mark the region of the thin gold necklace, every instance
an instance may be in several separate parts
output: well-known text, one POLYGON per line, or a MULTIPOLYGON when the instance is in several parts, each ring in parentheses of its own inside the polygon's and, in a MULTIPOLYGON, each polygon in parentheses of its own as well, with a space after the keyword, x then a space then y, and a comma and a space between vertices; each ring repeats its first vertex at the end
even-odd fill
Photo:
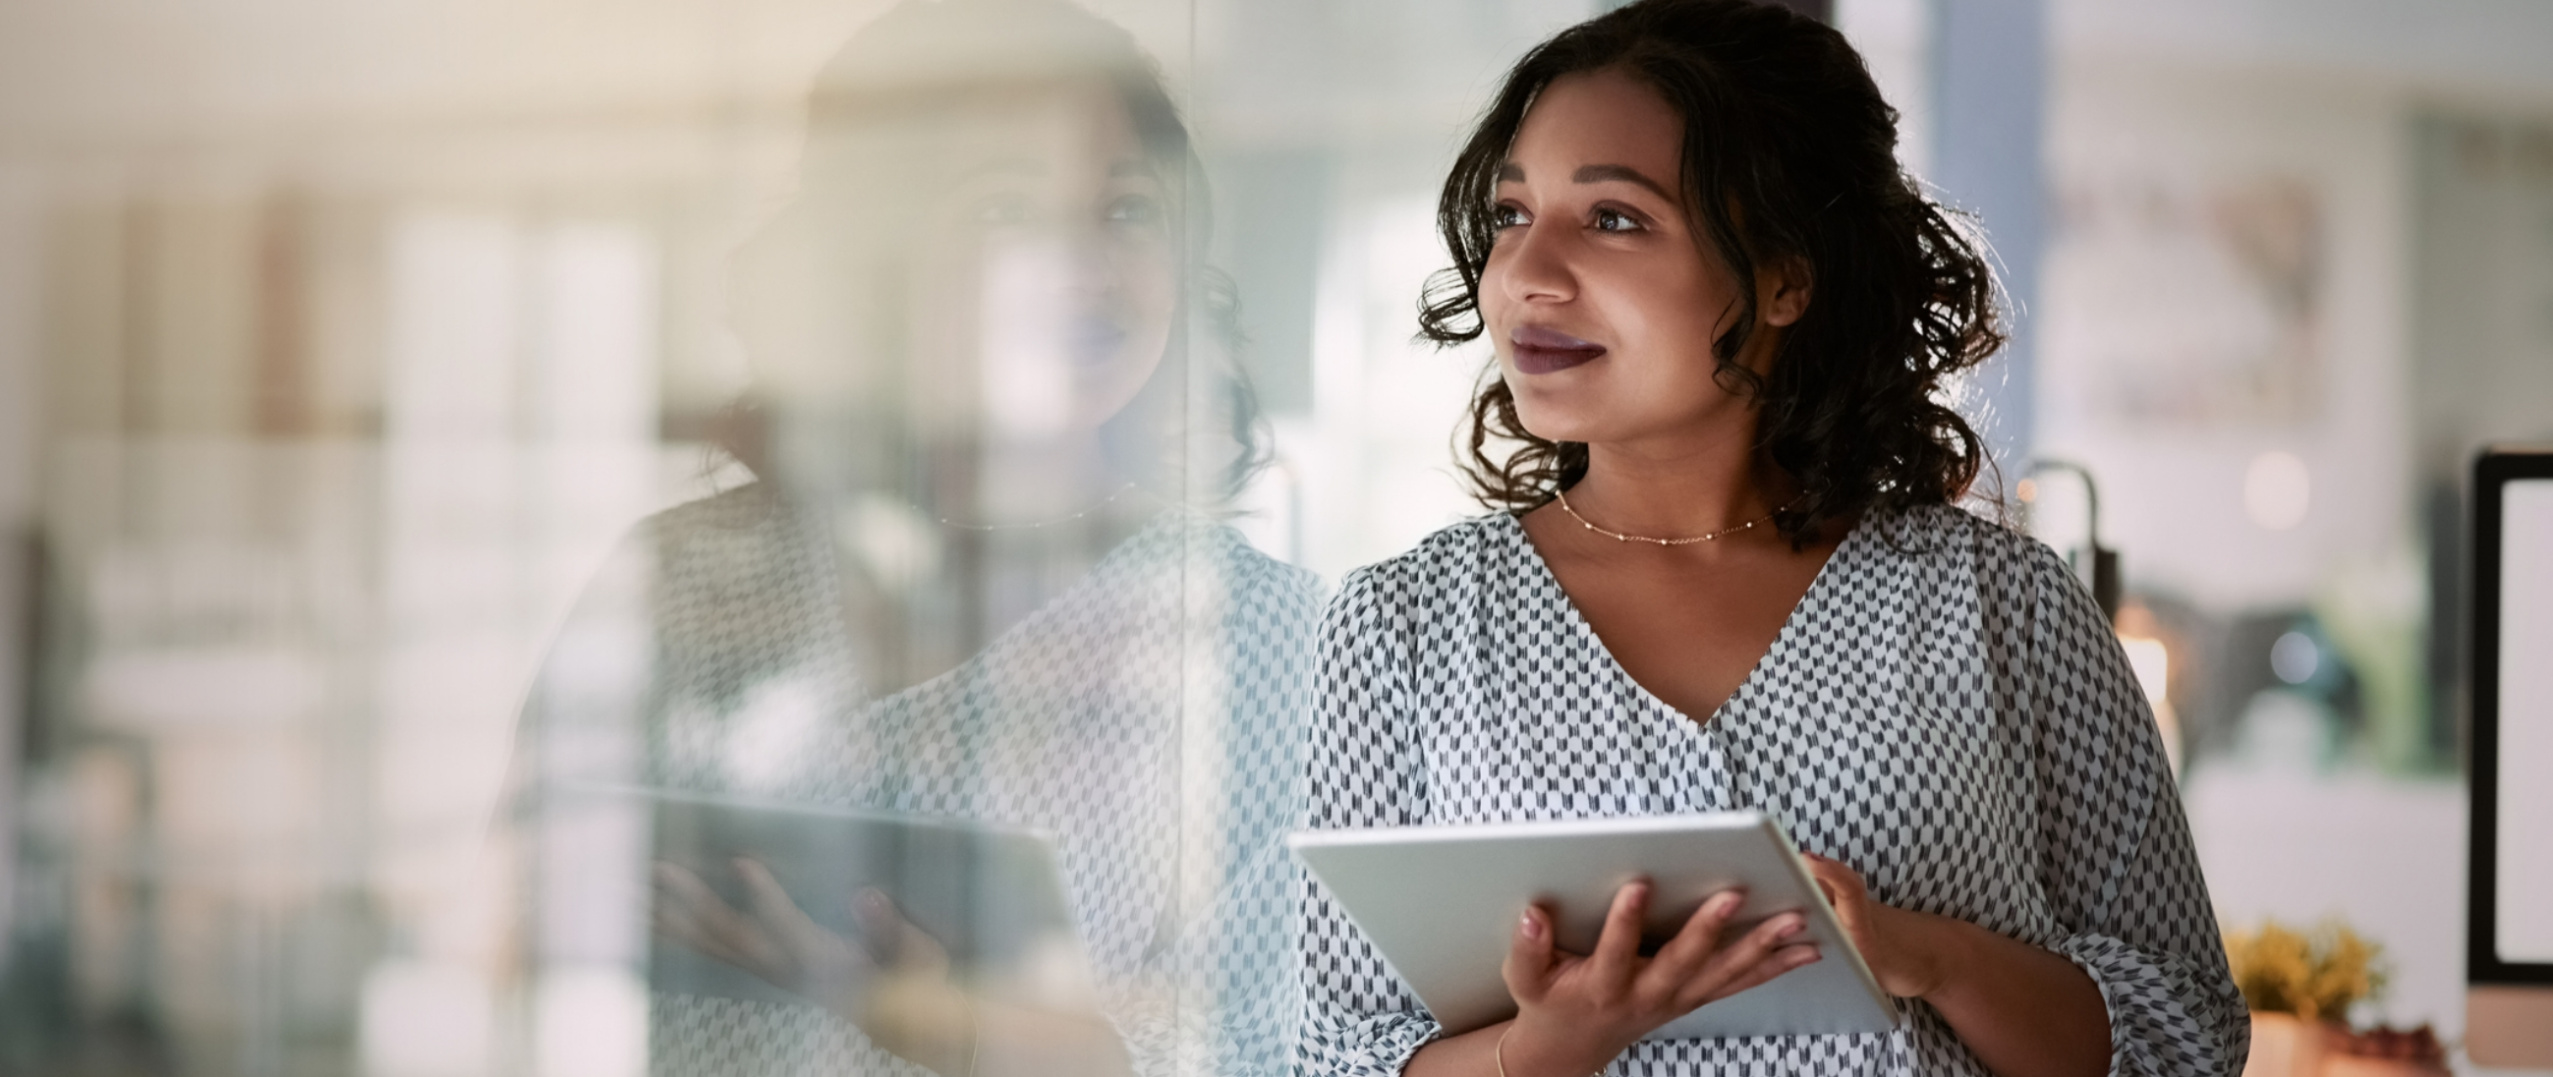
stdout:
POLYGON ((1639 542, 1671 547, 1714 541, 1771 522, 1780 512, 1787 511, 1798 503, 1798 498, 1758 518, 1726 528, 1694 536, 1675 538, 1661 538, 1620 533, 1597 526, 1587 520, 1570 505, 1564 491, 1555 491, 1558 501, 1563 510, 1587 530, 1623 542, 1639 542))
POLYGON ((936 521, 946 527, 977 532, 991 532, 1040 529, 1083 519, 1107 507, 1138 487, 1136 483, 1130 481, 1098 502, 1072 514, 1055 518, 1025 523, 983 524, 963 522, 943 517, 933 517, 936 521))

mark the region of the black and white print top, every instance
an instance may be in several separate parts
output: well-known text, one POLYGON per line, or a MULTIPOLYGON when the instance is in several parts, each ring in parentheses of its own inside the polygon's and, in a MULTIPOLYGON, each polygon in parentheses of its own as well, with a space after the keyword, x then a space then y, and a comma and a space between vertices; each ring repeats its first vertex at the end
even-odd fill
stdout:
MULTIPOLYGON (((1118 1030, 1137 1075, 1278 1073, 1294 1026, 1293 875, 1280 835, 1296 817, 1318 587, 1310 574, 1261 555, 1230 527, 1198 513, 1168 511, 1100 558, 1085 575, 949 672, 890 694, 863 686, 829 538, 810 514, 754 485, 666 511, 642 524, 591 586, 556 643, 527 705, 517 779, 556 788, 599 783, 960 818, 1039 830, 1054 837, 1066 892, 1106 1016, 1118 1030)), ((657 989, 649 993, 648 1070, 659 1077, 933 1076, 869 1043, 857 1028, 814 1006, 657 989)), ((611 907, 611 875, 644 868, 594 860, 591 838, 553 809, 535 846, 542 902, 576 916, 611 907)), ((536 940, 546 963, 592 960, 573 946, 536 940)), ((537 788, 517 801, 539 812, 537 788)))
MULTIPOLYGON (((1706 723, 1679 713, 1634 682, 1599 642, 1512 516, 1487 516, 1440 530, 1408 553, 1350 574, 1328 607, 1322 630, 1308 771, 1308 825, 1316 829, 1565 819, 1757 809, 1778 818, 1800 846, 1857 868, 1880 902, 1959 918, 2071 958, 2099 985, 2113 1027, 2113 1074, 2174 1076, 2236 1073, 2248 1049, 2247 1014, 2232 982, 2160 737, 2122 652, 2091 599, 2045 545, 1946 506, 1862 522, 1839 546, 1746 681, 1706 723)), ((1440 1029, 1318 885, 1307 880, 1301 937, 1306 996, 1295 1071, 1302 1074, 1393 1075, 1440 1029)), ((1981 1074, 1986 1071, 1927 1004, 1900 999, 1897 1026, 1887 1034, 1643 1041, 1615 1060, 1610 1075, 1981 1074)))

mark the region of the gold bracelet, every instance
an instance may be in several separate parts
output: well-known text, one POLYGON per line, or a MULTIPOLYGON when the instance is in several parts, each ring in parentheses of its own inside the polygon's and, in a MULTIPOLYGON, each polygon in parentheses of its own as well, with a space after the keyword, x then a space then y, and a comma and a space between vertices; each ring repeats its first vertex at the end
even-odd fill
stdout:
MULTIPOLYGON (((1498 1077, 1507 1077, 1503 1062, 1503 1048, 1506 1040, 1517 1025, 1512 1019, 1493 1046, 1493 1060, 1496 1067, 1498 1077)), ((1603 1069, 1593 1072, 1589 1077, 1603 1077, 1603 1069)))

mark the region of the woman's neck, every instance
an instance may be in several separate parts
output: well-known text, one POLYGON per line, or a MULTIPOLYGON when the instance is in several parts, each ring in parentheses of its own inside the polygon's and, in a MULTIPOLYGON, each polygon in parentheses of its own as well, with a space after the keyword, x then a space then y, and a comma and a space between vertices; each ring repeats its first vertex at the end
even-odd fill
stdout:
POLYGON ((1568 491, 1571 508, 1597 526, 1622 533, 1659 538, 1679 538, 1718 532, 1764 518, 1796 496, 1795 482, 1755 451, 1752 423, 1712 436, 1619 443, 1590 443, 1587 473, 1568 491))
POLYGON ((960 481, 943 488, 951 496, 933 508, 942 519, 987 527, 1025 526, 1095 511, 1123 495, 1131 484, 1109 464, 1105 450, 1095 436, 1027 441, 990 441, 978 443, 959 466, 965 473, 960 481))

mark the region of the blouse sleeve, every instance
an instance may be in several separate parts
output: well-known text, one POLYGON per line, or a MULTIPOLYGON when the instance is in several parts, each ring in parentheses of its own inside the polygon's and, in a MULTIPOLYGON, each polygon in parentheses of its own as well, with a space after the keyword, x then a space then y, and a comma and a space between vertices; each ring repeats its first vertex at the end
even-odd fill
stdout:
POLYGON ((2066 934, 2057 949, 2092 977, 2106 1002, 2113 1042, 2111 1075, 2144 1077, 2239 1073, 2248 1049, 2249 1018, 2229 971, 2210 900, 2154 718, 2118 642, 2092 599, 2052 552, 2033 543, 2030 690, 2038 724, 2034 762, 2041 803, 2039 836, 2043 882, 2066 934))
MULTIPOLYGON (((1426 794, 1419 746, 1415 733, 1406 615, 1374 568, 1350 575, 1323 615, 1306 765, 1306 827, 1314 830, 1409 825, 1422 819, 1426 794)), ((1294 1067, 1295 1074, 1376 1077, 1400 1073, 1413 1053, 1437 1035, 1440 1028, 1320 884, 1301 874, 1303 927, 1297 934, 1305 993, 1294 1067)))

